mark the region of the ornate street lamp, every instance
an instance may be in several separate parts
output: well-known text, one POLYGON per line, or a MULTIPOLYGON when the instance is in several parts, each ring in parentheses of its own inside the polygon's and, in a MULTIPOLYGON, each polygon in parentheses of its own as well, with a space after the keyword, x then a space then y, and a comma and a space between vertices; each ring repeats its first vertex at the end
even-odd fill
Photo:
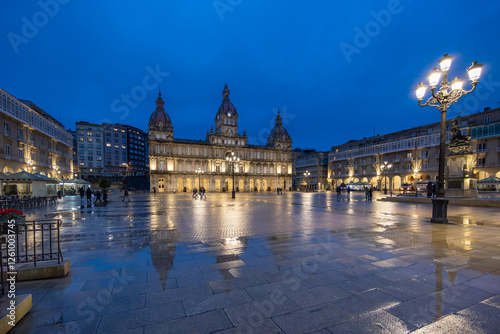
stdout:
POLYGON ((471 66, 467 69, 472 88, 469 90, 462 89, 463 81, 457 77, 450 83, 448 80, 448 71, 450 68, 453 57, 445 54, 439 63, 441 71, 435 67, 428 77, 432 96, 424 103, 422 103, 426 90, 427 86, 421 82, 416 88, 416 96, 421 107, 429 106, 434 107, 441 111, 439 158, 439 162, 437 192, 437 197, 432 199, 433 209, 432 217, 430 223, 448 223, 447 216, 447 207, 448 201, 445 197, 445 183, 444 179, 445 169, 445 145, 446 115, 447 109, 461 97, 470 93, 475 90, 480 77, 483 64, 479 64, 475 60, 471 66), (437 86, 441 78, 442 75, 441 86, 437 91, 437 86))
POLYGON ((306 193, 308 190, 308 179, 310 175, 310 172, 306 170, 306 172, 304 172, 304 174, 306 181, 306 193))
POLYGON ((194 172, 198 173, 199 177, 199 189, 198 189, 200 192, 201 195, 201 174, 204 172, 201 167, 197 167, 199 168, 194 172))
POLYGON ((234 153, 235 152, 229 152, 231 153, 226 156, 226 160, 227 160, 229 165, 231 165, 232 169, 233 182, 232 193, 232 198, 235 198, 235 194, 234 179, 235 165, 240 159, 235 156, 234 153))
POLYGON ((387 194, 387 178, 386 180, 388 169, 392 168, 392 164, 388 164, 388 163, 386 160, 382 166, 380 167, 384 176, 384 194, 387 194))

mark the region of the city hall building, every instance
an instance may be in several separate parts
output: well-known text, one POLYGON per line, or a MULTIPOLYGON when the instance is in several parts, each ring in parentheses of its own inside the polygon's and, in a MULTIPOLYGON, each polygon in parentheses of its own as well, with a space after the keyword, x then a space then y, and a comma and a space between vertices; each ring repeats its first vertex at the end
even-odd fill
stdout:
POLYGON ((190 192, 194 188, 200 189, 200 185, 209 192, 224 192, 233 190, 233 171, 234 173, 234 191, 274 191, 278 188, 285 190, 291 190, 292 159, 292 140, 284 126, 279 111, 267 142, 265 146, 247 144, 246 130, 238 134, 238 114, 236 109, 229 99, 229 90, 227 84, 222 92, 223 100, 215 116, 215 131, 213 127, 208 132, 205 140, 174 139, 173 125, 169 116, 164 109, 164 103, 160 92, 156 104, 156 110, 152 113, 149 123, 149 138, 150 186, 152 191, 163 192, 190 192), (234 157, 233 162, 228 162, 227 157, 234 157))

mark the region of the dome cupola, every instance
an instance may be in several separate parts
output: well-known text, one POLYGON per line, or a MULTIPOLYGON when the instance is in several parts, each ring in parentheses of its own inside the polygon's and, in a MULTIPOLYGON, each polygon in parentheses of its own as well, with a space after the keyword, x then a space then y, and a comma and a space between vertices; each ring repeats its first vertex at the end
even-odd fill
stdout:
POLYGON ((156 109, 151 115, 150 120, 148 125, 148 129, 151 134, 152 131, 165 132, 170 133, 173 137, 173 127, 169 115, 165 112, 164 107, 164 102, 161 96, 161 92, 160 91, 158 97, 156 101, 156 109))
POLYGON ((292 145, 292 141, 290 136, 285 128, 282 123, 282 118, 279 109, 275 121, 275 127, 271 130, 270 135, 267 142, 267 146, 270 147, 280 148, 291 149, 292 145))
POLYGON ((238 125, 237 123, 238 119, 238 115, 236 109, 229 99, 229 95, 230 93, 227 84, 226 84, 223 91, 223 100, 216 114, 215 121, 216 128, 215 131, 217 134, 221 134, 229 136, 237 136, 238 125))

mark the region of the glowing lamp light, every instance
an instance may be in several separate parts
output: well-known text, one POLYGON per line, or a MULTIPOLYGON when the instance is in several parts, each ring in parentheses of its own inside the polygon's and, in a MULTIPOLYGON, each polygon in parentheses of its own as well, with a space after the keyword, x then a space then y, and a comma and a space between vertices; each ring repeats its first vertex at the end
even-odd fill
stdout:
POLYGON ((474 61, 471 66, 467 69, 469 75, 469 79, 473 82, 477 82, 480 77, 483 64, 478 64, 477 61, 474 61))
POLYGON ((461 80, 457 77, 454 77, 456 78, 452 81, 451 86, 452 90, 461 90, 463 86, 463 80, 461 80))
POLYGON ((435 68, 433 70, 428 76, 430 86, 433 88, 437 85, 439 81, 441 76, 441 72, 435 68))
POLYGON ((440 65, 441 70, 446 72, 447 71, 448 71, 451 65, 451 62, 453 58, 452 56, 448 56, 448 54, 444 54, 442 59, 441 59, 439 63, 440 65))
POLYGON ((416 95, 418 99, 418 100, 422 100, 425 94, 427 87, 427 86, 422 83, 424 82, 421 82, 416 88, 416 95))

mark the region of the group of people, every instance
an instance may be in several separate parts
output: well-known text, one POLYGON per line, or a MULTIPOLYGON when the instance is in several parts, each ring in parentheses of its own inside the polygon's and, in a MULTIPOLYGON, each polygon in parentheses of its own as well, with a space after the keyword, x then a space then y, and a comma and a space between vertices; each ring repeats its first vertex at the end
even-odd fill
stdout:
POLYGON ((371 201, 373 196, 373 189, 370 187, 371 188, 365 187, 365 200, 367 201, 371 201))
POLYGON ((83 187, 80 187, 79 192, 82 202, 84 199, 84 197, 86 197, 88 205, 92 204, 92 196, 94 195, 95 199, 94 203, 98 202, 99 200, 99 203, 107 202, 107 194, 106 190, 102 190, 102 191, 98 189, 96 190, 91 190, 89 186, 85 191, 83 187))
MULTIPOLYGON (((336 191, 336 192, 338 196, 342 195, 342 188, 341 186, 337 186, 336 191)), ((347 192, 349 196, 351 189, 348 187, 347 186, 347 192)))
POLYGON ((277 188, 277 195, 282 195, 283 189, 281 188, 277 188))
POLYGON ((435 198, 437 193, 437 188, 436 183, 430 182, 428 182, 426 188, 427 198, 435 198))
POLYGON ((196 188, 193 189, 193 198, 197 199, 199 195, 199 197, 201 198, 205 198, 206 200, 205 189, 204 187, 201 187, 199 191, 199 194, 198 193, 198 189, 196 188))

